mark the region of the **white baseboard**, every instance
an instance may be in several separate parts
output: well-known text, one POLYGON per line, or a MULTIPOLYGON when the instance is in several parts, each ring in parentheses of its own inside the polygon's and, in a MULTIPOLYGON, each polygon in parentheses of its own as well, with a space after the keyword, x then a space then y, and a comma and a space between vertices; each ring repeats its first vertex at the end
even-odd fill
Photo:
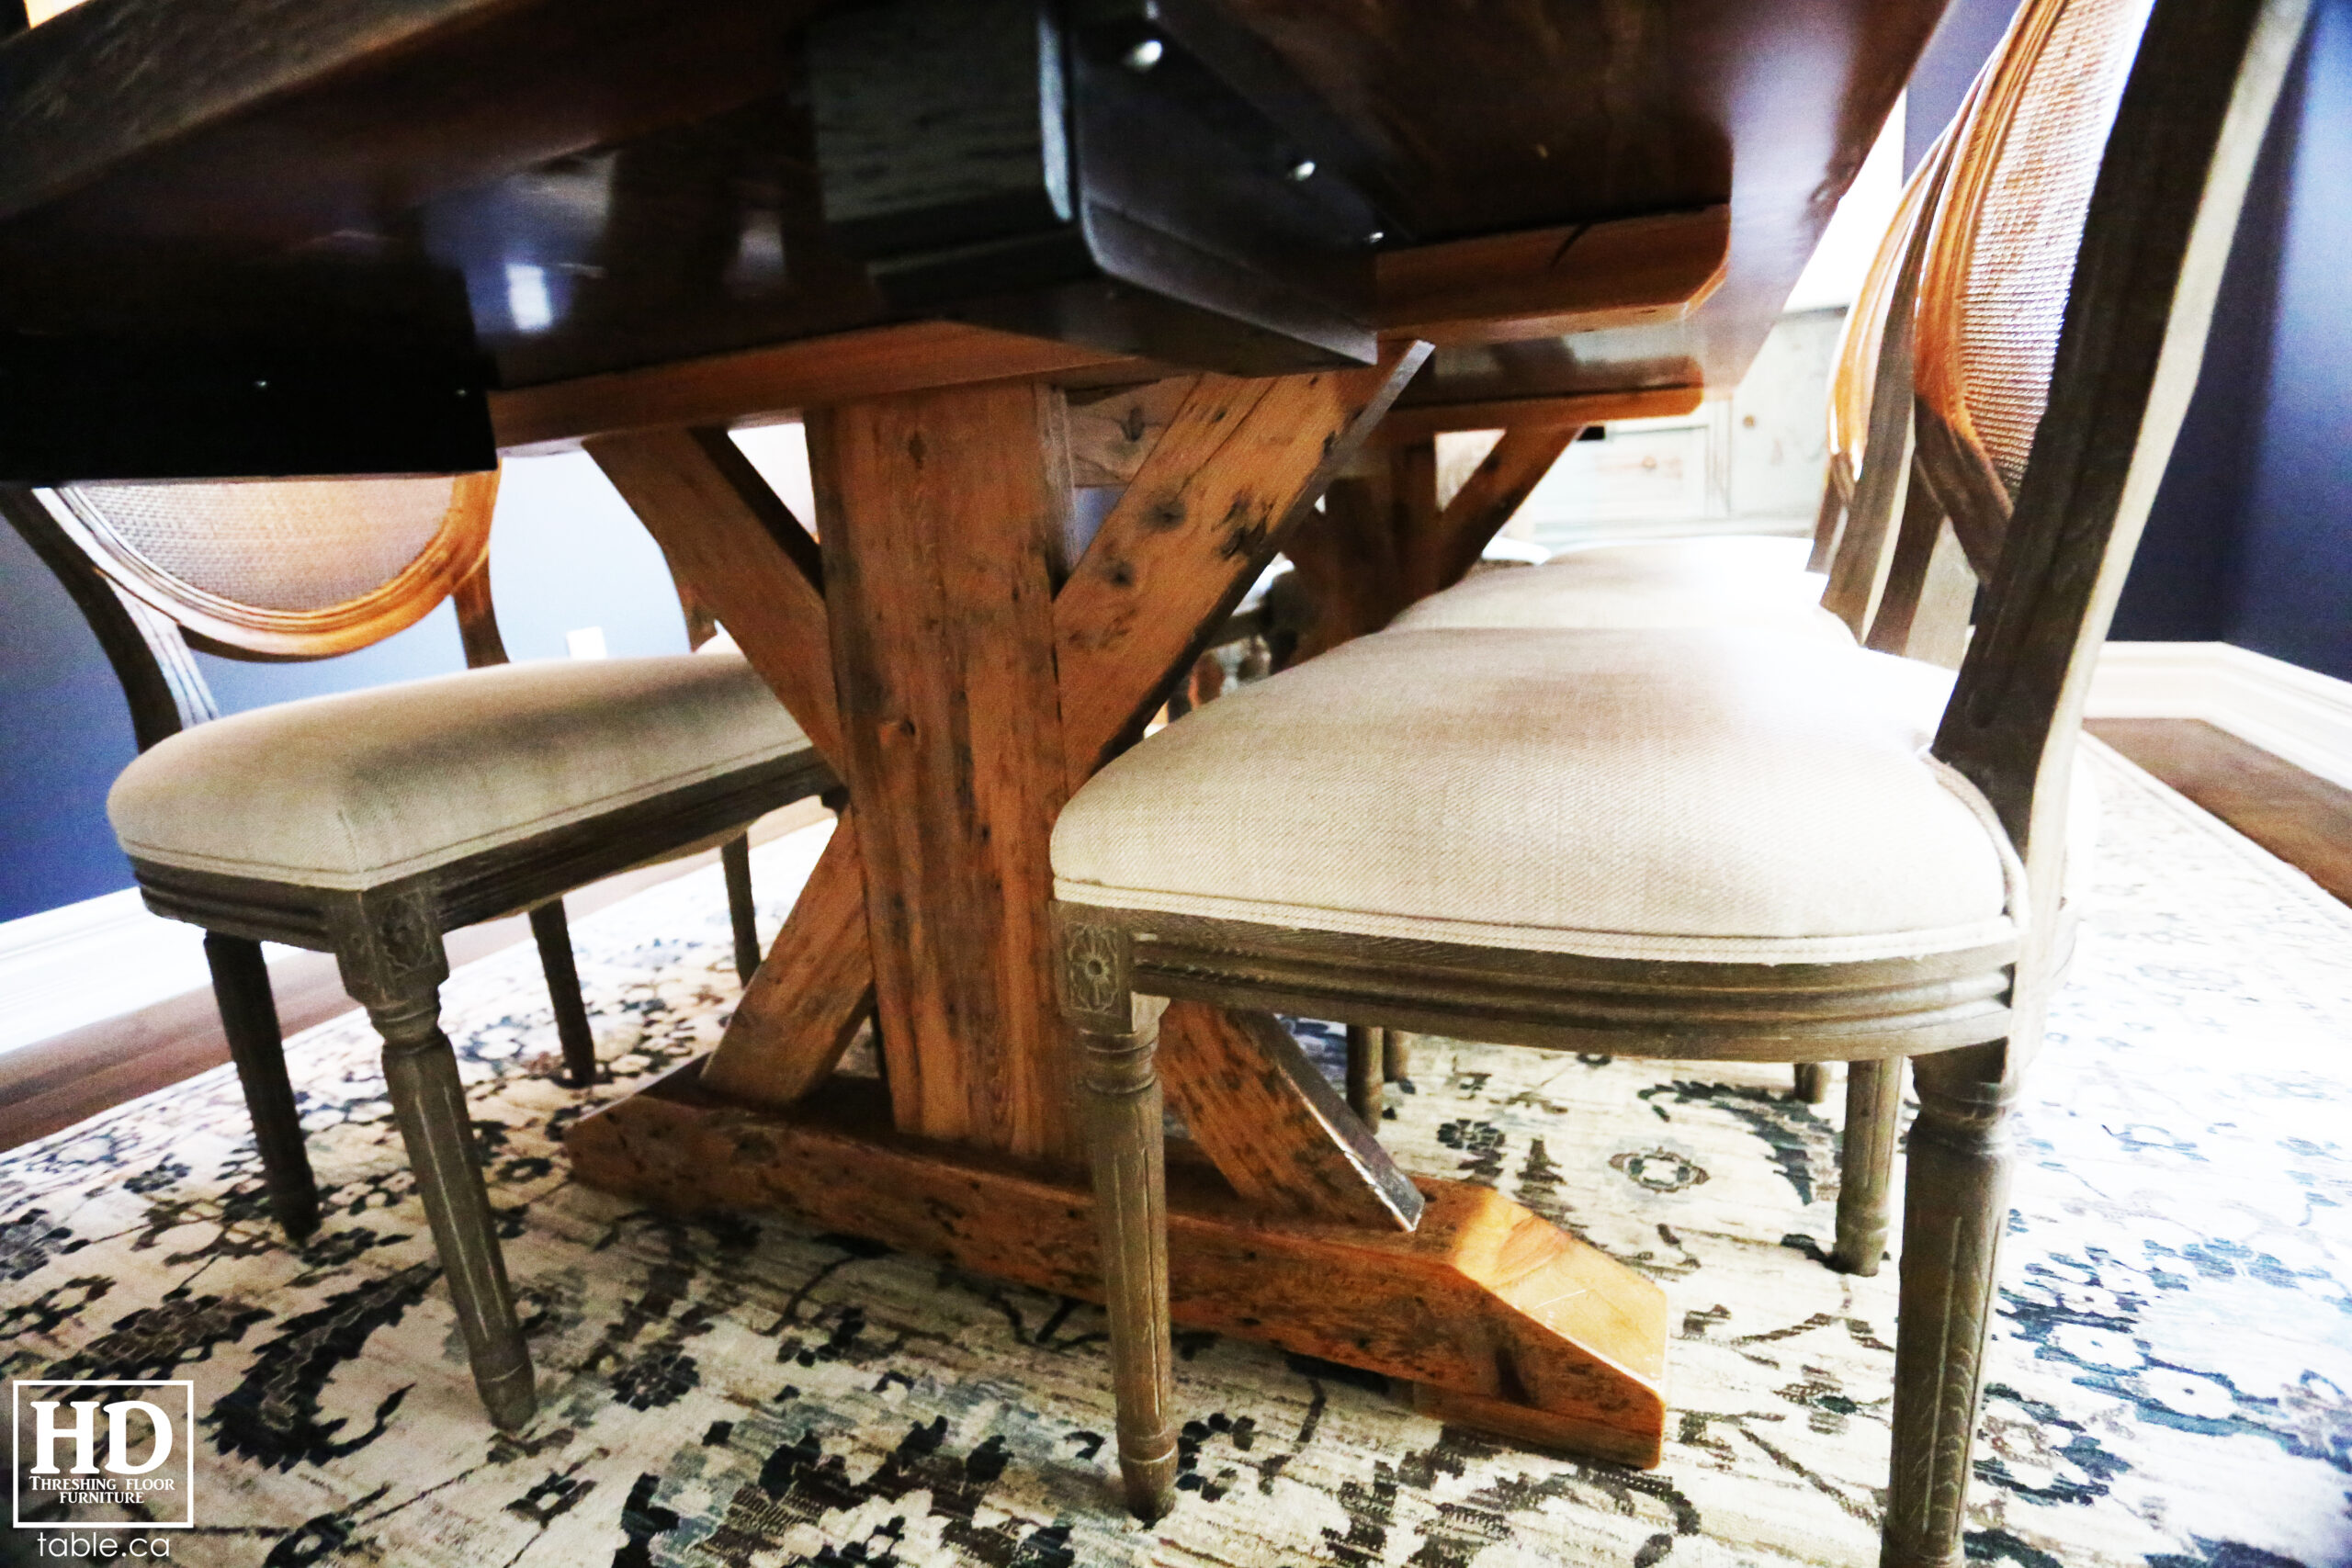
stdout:
MULTIPOLYGON (((0 1054, 210 985, 199 927, 151 915, 135 889, 127 889, 0 924, 0 1054)), ((266 950, 273 959, 294 951, 272 946, 266 950)))
MULTIPOLYGON (((211 986, 200 927, 149 914, 136 889, 127 889, 0 924, 0 1055, 211 986)), ((755 846, 830 818, 811 798, 771 812, 747 829, 755 846)), ((301 955, 299 949, 266 942, 263 950, 269 964, 301 955)))
POLYGON ((2352 683, 2225 643, 2118 642, 2107 644, 2093 680, 2086 717, 2179 717, 2203 720, 2339 786, 2352 789, 2352 683))

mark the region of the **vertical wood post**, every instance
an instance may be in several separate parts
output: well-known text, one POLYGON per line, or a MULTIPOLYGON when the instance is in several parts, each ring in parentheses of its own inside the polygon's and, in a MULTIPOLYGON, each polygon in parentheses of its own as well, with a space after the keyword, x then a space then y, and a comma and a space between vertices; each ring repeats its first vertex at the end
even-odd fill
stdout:
POLYGON ((1077 1156, 1068 1034, 1051 1002, 1048 833, 1067 794, 1052 604, 1070 497, 1065 408, 1054 389, 1000 385, 904 396, 815 412, 808 423, 842 742, 840 767, 857 807, 878 1020, 898 1124, 906 1132, 1061 1162, 1077 1156))

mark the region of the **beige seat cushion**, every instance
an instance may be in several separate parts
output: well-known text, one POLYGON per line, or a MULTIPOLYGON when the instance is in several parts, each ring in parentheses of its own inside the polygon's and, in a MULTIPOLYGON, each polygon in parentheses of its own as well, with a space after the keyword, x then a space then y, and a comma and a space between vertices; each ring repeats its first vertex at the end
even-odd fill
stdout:
POLYGON ((340 890, 368 887, 806 749, 806 738, 739 653, 673 657, 522 663, 283 705, 206 723, 159 744, 130 764, 111 791, 107 811, 122 847, 132 857, 177 867, 340 890))
POLYGON ((1915 661, 1752 629, 1554 632, 1478 629, 1371 636, 1196 710, 1112 763, 1068 803, 1051 840, 1057 895, 1065 900, 1313 929, 1600 955, 1770 962, 1915 956, 2007 941, 2018 866, 1981 795, 1925 752, 1952 676, 1915 661))
POLYGON ((1826 578, 1803 570, 1812 545, 1804 538, 1724 536, 1600 547, 1574 550, 1534 568, 1479 573, 1405 610, 1390 628, 1420 630, 1473 627, 1577 628, 1760 626, 1783 628, 1851 647, 1853 639, 1845 624, 1818 605, 1826 578))

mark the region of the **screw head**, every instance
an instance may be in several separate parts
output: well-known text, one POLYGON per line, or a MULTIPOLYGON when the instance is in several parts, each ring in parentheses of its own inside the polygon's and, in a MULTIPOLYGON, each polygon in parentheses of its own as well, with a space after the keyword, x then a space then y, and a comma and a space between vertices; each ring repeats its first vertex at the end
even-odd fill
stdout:
POLYGON ((1301 159, 1287 171, 1288 177, 1295 182, 1303 182, 1313 176, 1317 171, 1317 165, 1312 159, 1301 159))
POLYGON ((1162 41, 1155 38, 1146 38, 1133 46, 1124 57, 1124 62, 1131 70, 1139 73, 1148 72, 1164 58, 1165 49, 1162 41))

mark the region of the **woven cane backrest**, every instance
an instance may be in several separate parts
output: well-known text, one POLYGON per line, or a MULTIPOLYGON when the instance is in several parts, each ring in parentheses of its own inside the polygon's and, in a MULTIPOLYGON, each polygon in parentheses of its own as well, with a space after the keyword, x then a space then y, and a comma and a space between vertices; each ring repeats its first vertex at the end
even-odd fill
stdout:
POLYGON ((1866 455, 1871 404, 1890 305, 1914 233, 1948 145, 1949 130, 1923 159, 1906 184, 1892 220, 1878 247, 1857 298, 1844 322, 1834 358, 1828 412, 1828 445, 1832 483, 1848 495, 1866 455))
POLYGON ((1967 203, 1937 227, 1928 276, 1939 282, 1936 335, 1929 337, 1924 300, 1919 336, 1939 376, 1918 398, 1921 433, 1935 425, 1953 441, 1947 457, 1974 456, 2008 509, 1968 551, 1995 551, 1979 615, 1932 750, 1980 789, 2021 852, 2032 904, 2029 929, 2046 942, 2057 928, 2072 752, 2096 660, 2199 376, 2211 314, 2256 158, 2309 8, 2309 0, 2035 0, 2034 69, 1996 78, 2008 97, 1980 147, 1967 203), (2099 130, 2087 172, 2075 167, 2089 125, 2099 130), (1987 301, 1997 301, 2016 324, 2005 333, 1987 301))
POLYGON ((369 645, 422 619, 482 561, 497 477, 492 474, 421 478, 88 484, 56 491, 51 509, 103 572, 122 589, 204 638, 234 649, 277 657, 325 657, 369 645))
POLYGON ((1962 130, 1949 187, 1921 282, 1916 367, 1922 468, 1980 576, 1991 572, 2043 412, 2077 250, 2100 161, 2152 0, 2030 0, 1984 88, 1981 108, 1962 130))

